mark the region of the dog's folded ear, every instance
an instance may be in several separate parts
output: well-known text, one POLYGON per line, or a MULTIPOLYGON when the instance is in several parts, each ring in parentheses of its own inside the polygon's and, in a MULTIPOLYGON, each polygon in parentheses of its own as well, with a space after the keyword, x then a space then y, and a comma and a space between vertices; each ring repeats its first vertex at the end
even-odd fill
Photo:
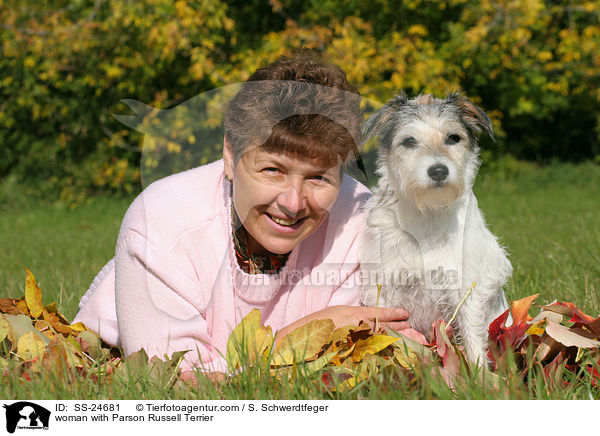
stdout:
POLYGON ((402 107, 408 103, 408 98, 404 91, 400 91, 398 95, 389 100, 380 110, 368 118, 363 125, 363 144, 371 138, 376 135, 378 136, 380 145, 387 149, 391 147, 397 119, 396 114, 400 111, 402 107))
POLYGON ((446 98, 446 102, 456 107, 467 127, 474 138, 483 132, 487 134, 492 140, 495 140, 491 121, 485 112, 474 104, 462 94, 457 92, 448 92, 446 98))

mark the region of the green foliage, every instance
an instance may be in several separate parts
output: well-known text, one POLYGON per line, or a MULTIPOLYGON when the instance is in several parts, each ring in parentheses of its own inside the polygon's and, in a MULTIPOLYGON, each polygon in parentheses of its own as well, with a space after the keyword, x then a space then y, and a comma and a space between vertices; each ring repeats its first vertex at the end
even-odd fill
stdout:
POLYGON ((599 159, 600 145, 600 1, 488 0, 407 0, 400 3, 387 0, 307 1, 291 0, 250 1, 228 0, 145 0, 125 3, 114 0, 84 0, 47 2, 0 0, 2 54, 0 64, 0 178, 12 174, 38 188, 38 194, 48 196, 58 191, 66 202, 77 202, 96 192, 134 192, 141 181, 140 165, 151 168, 156 154, 171 156, 163 164, 165 173, 209 161, 219 155, 219 142, 198 153, 186 154, 195 132, 187 119, 175 134, 150 150, 148 162, 142 162, 139 151, 145 145, 143 135, 119 123, 111 114, 131 114, 119 100, 131 98, 161 109, 169 108, 200 93, 246 79, 256 68, 298 49, 314 50, 341 66, 366 98, 384 102, 401 88, 412 94, 429 91, 441 96, 448 88, 461 90, 483 107, 492 119, 498 142, 481 144, 495 157, 503 154, 544 163, 554 158, 565 160, 599 159))
POLYGON ((226 6, 218 1, 207 2, 154 0, 135 2, 77 0, 52 2, 18 1, 0 1, 2 55, 0 61, 0 128, 3 132, 0 138, 0 177, 14 172, 24 181, 44 182, 52 190, 58 189, 66 201, 78 200, 95 191, 132 192, 139 183, 139 147, 142 137, 116 121, 110 113, 122 113, 125 107, 118 102, 123 98, 132 97, 158 107, 170 106, 179 100, 221 82, 219 65, 226 64, 227 56, 219 48, 228 38, 233 22, 226 17, 226 6))

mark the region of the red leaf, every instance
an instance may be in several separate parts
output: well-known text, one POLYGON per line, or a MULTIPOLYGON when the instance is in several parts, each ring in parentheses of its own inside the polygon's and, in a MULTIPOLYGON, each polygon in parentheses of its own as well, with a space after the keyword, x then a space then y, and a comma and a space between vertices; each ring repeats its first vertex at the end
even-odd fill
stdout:
POLYGON ((502 332, 502 329, 505 328, 505 323, 509 315, 509 308, 504 313, 499 316, 493 321, 489 324, 489 338, 494 341, 497 341, 502 332))
POLYGON ((586 370, 591 377, 591 382, 593 386, 600 387, 600 374, 597 368, 591 365, 586 365, 586 370))
POLYGON ((503 353, 508 348, 512 349, 516 349, 527 335, 526 332, 531 325, 522 322, 518 324, 514 324, 509 327, 498 337, 498 342, 500 343, 503 353))

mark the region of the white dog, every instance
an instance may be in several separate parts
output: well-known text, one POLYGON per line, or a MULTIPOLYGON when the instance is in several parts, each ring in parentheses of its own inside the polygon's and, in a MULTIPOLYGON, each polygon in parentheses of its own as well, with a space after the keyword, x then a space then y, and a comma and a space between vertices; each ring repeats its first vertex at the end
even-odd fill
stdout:
POLYGON ((427 336, 434 320, 442 318, 448 322, 463 300, 452 325, 457 338, 462 341, 468 358, 481 364, 487 363, 488 324, 507 309, 507 304, 502 288, 513 271, 505 251, 487 228, 472 190, 473 183, 479 166, 477 138, 482 131, 493 137, 491 122, 486 114, 461 94, 454 93, 441 100, 425 94, 409 101, 404 93, 392 99, 379 111, 366 121, 364 132, 366 139, 377 135, 379 142, 377 171, 380 178, 371 198, 366 205, 368 213, 367 228, 362 237, 360 257, 363 273, 362 303, 371 307, 377 303, 378 284, 382 285, 379 300, 379 306, 406 308, 410 313, 409 321, 412 327, 427 336))

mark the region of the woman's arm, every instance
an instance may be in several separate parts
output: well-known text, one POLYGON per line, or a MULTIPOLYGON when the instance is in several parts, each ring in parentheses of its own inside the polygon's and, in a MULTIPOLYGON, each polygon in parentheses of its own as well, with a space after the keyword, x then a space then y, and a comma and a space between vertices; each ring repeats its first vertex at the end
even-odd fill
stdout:
POLYGON ((217 352, 212 349, 206 321, 201 314, 200 310, 180 295, 183 290, 191 291, 199 287, 192 279, 148 240, 138 232, 125 230, 120 234, 115 257, 115 298, 119 335, 124 354, 128 355, 143 348, 149 356, 157 356, 162 359, 166 353, 169 357, 173 352, 189 350, 182 365, 183 368, 219 360, 217 352))

